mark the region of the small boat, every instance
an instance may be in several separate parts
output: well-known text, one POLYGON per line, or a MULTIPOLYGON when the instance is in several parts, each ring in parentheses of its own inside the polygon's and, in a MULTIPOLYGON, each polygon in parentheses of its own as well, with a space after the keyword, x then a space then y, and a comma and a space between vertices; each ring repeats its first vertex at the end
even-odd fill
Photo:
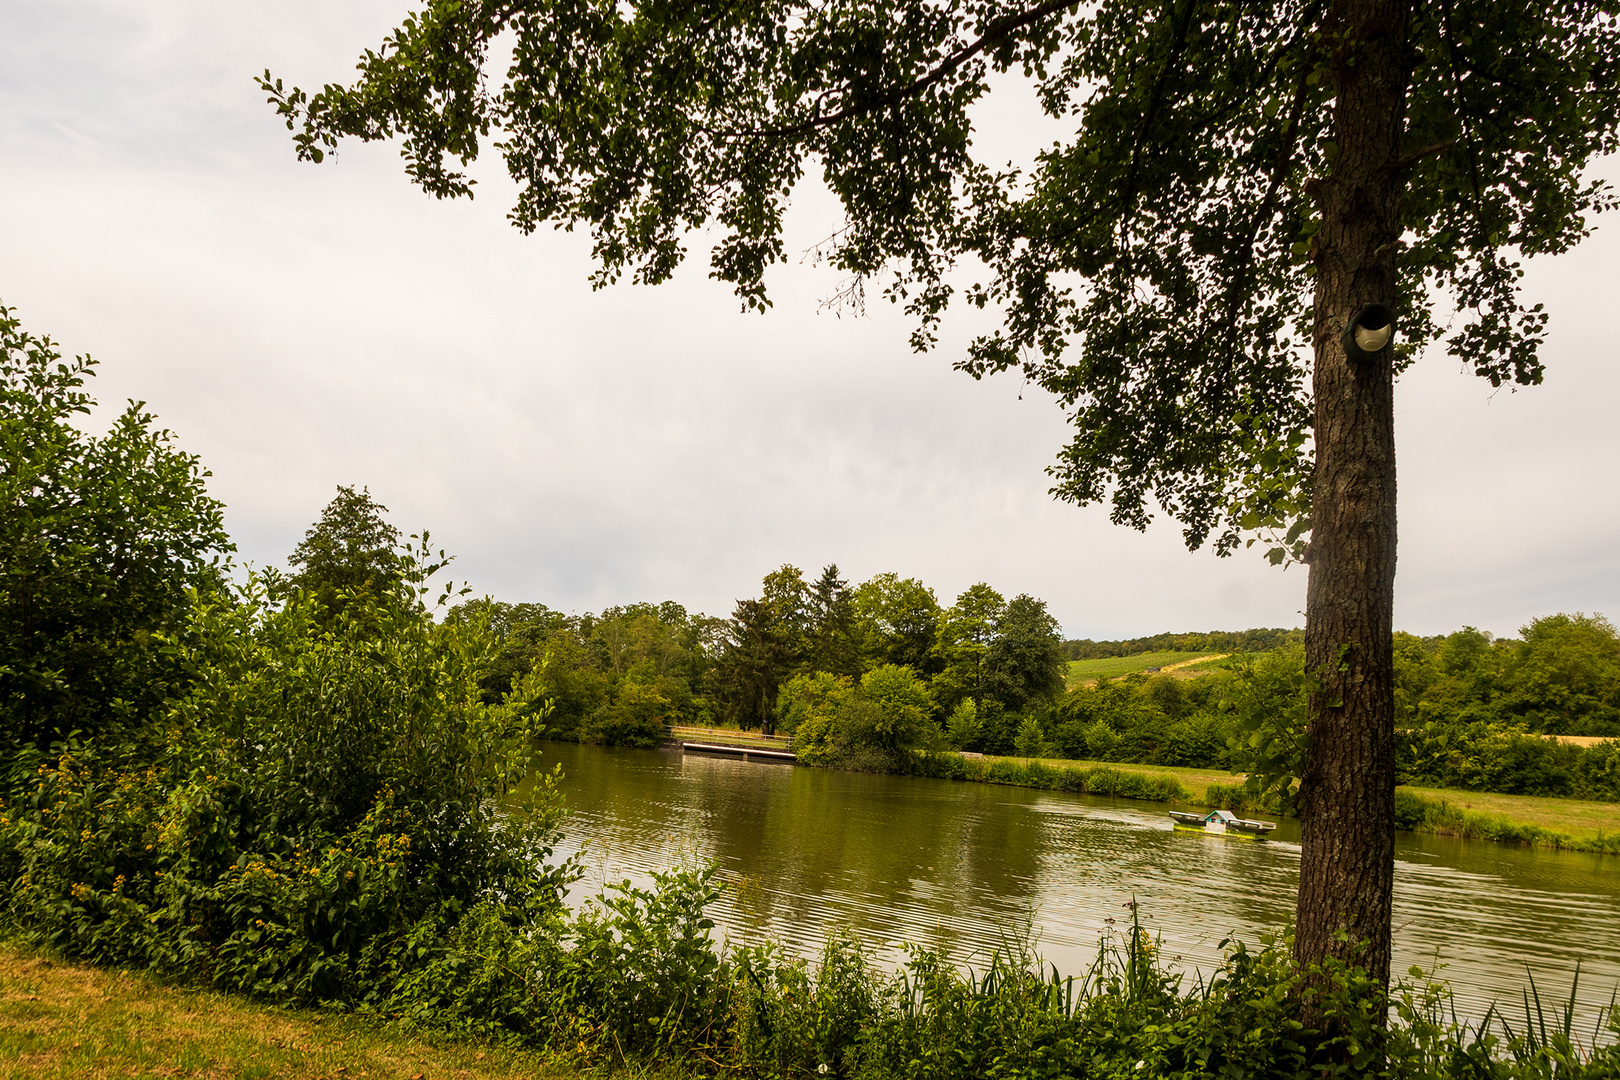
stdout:
POLYGON ((1249 839, 1263 840, 1277 826, 1272 822, 1243 819, 1225 810, 1216 810, 1206 814, 1170 811, 1174 829, 1189 831, 1195 830, 1203 832, 1249 839))

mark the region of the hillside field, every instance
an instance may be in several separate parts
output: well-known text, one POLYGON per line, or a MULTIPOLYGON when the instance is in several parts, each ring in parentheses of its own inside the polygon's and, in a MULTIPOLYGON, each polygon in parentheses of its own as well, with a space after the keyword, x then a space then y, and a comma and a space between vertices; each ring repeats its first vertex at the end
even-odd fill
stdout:
POLYGON ((1209 658, 1206 663, 1192 664, 1177 670, 1176 674, 1206 670, 1218 662, 1214 653, 1186 651, 1167 651, 1139 654, 1131 656, 1069 661, 1066 681, 1069 688, 1095 681, 1100 678, 1112 678, 1143 671, 1155 667, 1161 668, 1209 658))

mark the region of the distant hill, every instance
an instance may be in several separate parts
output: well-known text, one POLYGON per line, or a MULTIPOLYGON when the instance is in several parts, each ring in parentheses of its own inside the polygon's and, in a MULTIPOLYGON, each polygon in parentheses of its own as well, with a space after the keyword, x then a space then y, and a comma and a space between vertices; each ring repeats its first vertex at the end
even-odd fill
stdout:
POLYGON ((1256 628, 1248 630, 1165 633, 1142 638, 1114 641, 1096 641, 1088 639, 1069 640, 1062 643, 1063 657, 1071 661, 1129 657, 1152 653, 1185 653, 1190 654, 1263 652, 1288 644, 1303 641, 1303 629, 1256 628))

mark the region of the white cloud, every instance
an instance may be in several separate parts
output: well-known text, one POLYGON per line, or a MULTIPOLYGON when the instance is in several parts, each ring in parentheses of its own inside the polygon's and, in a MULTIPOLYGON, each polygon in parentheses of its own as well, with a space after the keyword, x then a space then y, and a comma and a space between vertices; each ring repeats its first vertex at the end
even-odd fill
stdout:
MULTIPOLYGON (((394 5, 218 4, 13 4, 0 15, 0 293, 29 326, 104 362, 95 390, 104 403, 142 397, 211 467, 244 557, 281 561, 339 483, 367 484, 403 528, 430 527, 477 589, 579 611, 630 600, 672 598, 720 614, 782 561, 814 570, 832 560, 856 580, 890 569, 925 579, 946 599, 977 580, 1046 598, 1072 635, 1102 637, 1182 629, 1300 624, 1305 574, 1183 550, 1172 524, 1140 534, 1110 526, 1105 511, 1053 504, 1043 470, 1067 435, 1052 402, 1006 378, 977 383, 950 370, 967 324, 928 357, 908 352, 905 321, 880 304, 863 320, 816 313, 833 280, 827 272, 793 263, 773 278, 774 311, 751 316, 694 264, 665 287, 588 290, 588 241, 558 232, 523 238, 506 224, 501 178, 484 168, 488 189, 474 204, 434 202, 409 186, 390 147, 348 147, 334 164, 302 167, 250 77, 265 67, 304 85, 339 79, 404 9, 394 5)), ((1400 386, 1402 525, 1397 624, 1426 633, 1471 623, 1502 633, 1549 610, 1620 610, 1615 534, 1616 377, 1604 306, 1620 247, 1604 232, 1574 255, 1532 272, 1528 287, 1554 309, 1548 386, 1501 395, 1441 359, 1423 362, 1400 386)), ((791 221, 800 248, 827 232, 826 200, 811 193, 791 221)), ((1004 125, 994 147, 1018 145, 1004 125)))

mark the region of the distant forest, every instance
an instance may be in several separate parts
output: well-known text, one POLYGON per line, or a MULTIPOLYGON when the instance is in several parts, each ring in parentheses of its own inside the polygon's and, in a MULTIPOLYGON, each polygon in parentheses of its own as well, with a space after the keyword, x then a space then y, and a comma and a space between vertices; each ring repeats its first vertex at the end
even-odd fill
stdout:
POLYGON ((1168 632, 1146 637, 1114 641, 1095 641, 1088 639, 1074 639, 1063 641, 1060 654, 1067 660, 1101 659, 1132 656, 1146 653, 1176 651, 1220 653, 1255 653, 1303 642, 1303 629, 1256 628, 1245 630, 1172 633, 1168 632))

